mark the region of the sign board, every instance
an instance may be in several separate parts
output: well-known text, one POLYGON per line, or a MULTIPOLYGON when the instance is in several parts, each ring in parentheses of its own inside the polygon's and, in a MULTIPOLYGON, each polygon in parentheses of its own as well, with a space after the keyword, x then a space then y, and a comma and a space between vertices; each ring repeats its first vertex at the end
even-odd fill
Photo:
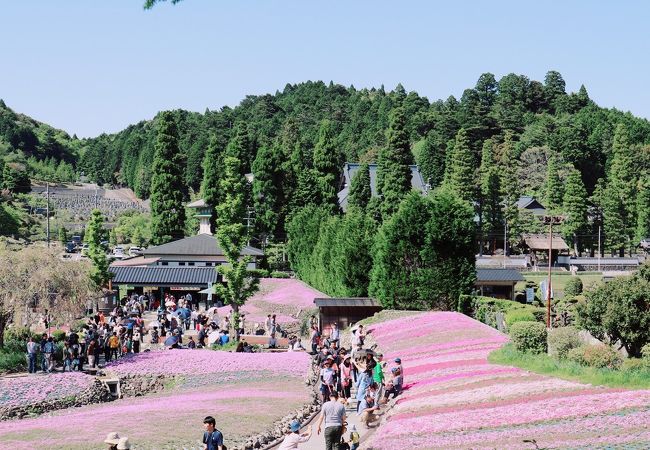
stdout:
POLYGON ((212 282, 208 282, 208 286, 209 292, 208 291, 207 298, 208 302, 210 302, 212 301, 213 289, 213 284, 212 282))
POLYGON ((529 303, 533 303, 534 299, 534 288, 526 288, 526 302, 529 303))
POLYGON ((171 286, 169 289, 172 291, 200 291, 201 289, 201 287, 190 286, 190 287, 175 286, 171 286))

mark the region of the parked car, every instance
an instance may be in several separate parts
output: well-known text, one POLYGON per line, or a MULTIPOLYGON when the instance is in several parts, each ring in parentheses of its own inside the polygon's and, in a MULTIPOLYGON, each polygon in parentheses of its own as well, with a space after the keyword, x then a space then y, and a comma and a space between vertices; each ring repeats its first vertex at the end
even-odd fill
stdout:
POLYGON ((106 251, 108 251, 109 247, 109 241, 108 241, 105 240, 100 242, 100 246, 106 251))
POLYGON ((72 236, 71 240, 75 245, 80 246, 82 242, 81 236, 77 235, 73 236, 72 236))
POLYGON ((81 255, 84 256, 88 256, 89 246, 89 244, 85 243, 81 246, 81 255))
POLYGON ((125 256, 124 251, 124 247, 118 245, 113 248, 113 255, 117 256, 118 257, 123 257, 125 256))
POLYGON ((77 247, 75 243, 71 241, 65 244, 65 252, 68 253, 72 253, 76 252, 77 247))
POLYGON ((130 246, 129 253, 128 251, 129 256, 138 256, 143 254, 143 252, 141 248, 140 247, 132 246, 131 248, 130 246))

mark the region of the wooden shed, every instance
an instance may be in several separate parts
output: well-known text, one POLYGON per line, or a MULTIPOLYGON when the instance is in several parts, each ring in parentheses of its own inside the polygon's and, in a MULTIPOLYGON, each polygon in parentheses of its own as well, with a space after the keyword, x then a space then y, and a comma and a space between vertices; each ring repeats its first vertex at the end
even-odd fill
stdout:
POLYGON ((374 298, 315 298, 314 301, 319 310, 319 326, 324 334, 328 334, 331 324, 336 322, 341 330, 342 330, 361 320, 369 317, 382 310, 381 306, 374 298))

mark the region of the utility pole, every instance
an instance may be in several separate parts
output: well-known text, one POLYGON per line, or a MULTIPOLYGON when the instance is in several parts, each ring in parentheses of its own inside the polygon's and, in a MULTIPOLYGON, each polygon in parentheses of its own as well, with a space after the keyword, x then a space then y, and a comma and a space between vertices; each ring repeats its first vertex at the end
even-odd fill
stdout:
POLYGON ((50 245, 50 204, 49 200, 50 196, 49 187, 49 182, 46 182, 46 214, 47 228, 46 232, 47 246, 49 249, 50 245))
POLYGON ((600 273, 601 269, 601 225, 599 225, 598 228, 598 270, 600 273))
POLYGON ((98 209, 98 187, 96 184, 95 193, 95 209, 98 209))
POLYGON ((549 225, 549 244, 548 267, 547 298, 547 311, 546 324, 547 328, 551 328, 551 303, 552 281, 551 269, 552 267, 552 253, 553 247, 552 243, 553 237, 552 233, 553 225, 557 225, 561 224, 564 219, 564 216, 544 216, 543 219, 544 223, 549 225))
POLYGON ((507 247, 507 220, 508 219, 504 220, 504 250, 503 252, 504 256, 503 261, 503 265, 504 269, 506 267, 507 247))

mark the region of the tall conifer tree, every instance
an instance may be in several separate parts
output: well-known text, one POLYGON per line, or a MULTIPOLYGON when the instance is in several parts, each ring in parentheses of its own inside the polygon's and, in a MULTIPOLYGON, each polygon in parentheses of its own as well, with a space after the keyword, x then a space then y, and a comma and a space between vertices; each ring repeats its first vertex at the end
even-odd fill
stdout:
POLYGON ((587 230, 588 224, 588 220, 587 216, 588 208, 587 202, 588 196, 579 171, 573 168, 569 173, 566 182, 566 187, 563 198, 563 212, 567 215, 562 225, 562 231, 564 235, 574 247, 576 255, 581 251, 580 244, 579 235, 587 230))
POLYGON ((177 127, 171 112, 167 111, 160 114, 152 170, 151 188, 152 244, 158 245, 183 238, 185 222, 185 209, 183 203, 183 193, 184 189, 182 157, 179 147, 177 127))
POLYGON ((409 166, 413 161, 410 145, 406 128, 406 120, 403 108, 399 107, 392 112, 389 128, 387 132, 387 146, 381 148, 378 156, 377 179, 377 192, 381 197, 381 209, 385 219, 396 211, 401 201, 411 189, 411 171, 409 166))
POLYGON ((94 209, 91 214, 91 218, 88 224, 85 235, 85 241, 88 245, 88 256, 92 263, 92 268, 90 274, 90 279, 97 288, 101 288, 105 286, 111 277, 109 266, 105 252, 100 243, 104 240, 105 231, 103 227, 104 223, 104 218, 100 210, 94 209))
POLYGON ((360 208, 365 208, 368 204, 371 198, 371 184, 369 166, 367 163, 363 163, 359 168, 352 179, 349 194, 349 200, 348 202, 350 206, 356 206, 360 208))
POLYGON ((650 238, 650 174, 646 173, 640 177, 638 185, 637 200, 637 224, 635 238, 635 242, 639 243, 640 240, 650 238))
POLYGON ((500 181, 503 200, 503 213, 505 225, 507 226, 507 237, 509 242, 514 243, 519 240, 521 230, 519 216, 519 209, 517 205, 520 195, 520 186, 518 181, 519 161, 515 156, 516 151, 511 132, 507 132, 501 148, 501 179, 500 181))
POLYGON ((262 146, 258 151, 252 167, 254 176, 253 187, 253 196, 256 214, 256 224, 258 229, 265 234, 273 234, 277 232, 284 212, 285 206, 283 200, 284 198, 282 190, 283 185, 282 160, 281 149, 277 144, 271 147, 262 146))
POLYGON ((337 188, 341 167, 341 153, 337 147, 335 140, 335 131, 332 122, 328 120, 325 120, 321 123, 318 135, 318 140, 314 150, 313 165, 319 176, 319 185, 321 189, 323 202, 334 210, 338 210, 337 188))
POLYGON ((501 204, 501 195, 499 173, 499 169, 494 157, 494 145, 493 140, 489 139, 484 142, 482 149, 480 172, 480 178, 481 208, 483 228, 484 231, 493 231, 500 227, 502 223, 501 204))
MULTIPOLYGON (((201 186, 201 195, 205 202, 207 204, 214 209, 221 201, 219 183, 221 175, 222 163, 222 150, 215 135, 210 138, 209 144, 203 159, 203 178, 201 186)), ((212 232, 215 233, 215 226, 216 214, 212 214, 211 219, 211 224, 212 232)))
POLYGON ((548 160, 547 167, 545 192, 546 210, 555 211, 562 205, 563 199, 563 188, 559 176, 559 169, 556 157, 552 154, 548 160))
POLYGON ((474 159, 467 134, 466 130, 461 128, 456 136, 452 161, 450 171, 448 187, 461 199, 470 202, 475 198, 475 174, 474 159))

